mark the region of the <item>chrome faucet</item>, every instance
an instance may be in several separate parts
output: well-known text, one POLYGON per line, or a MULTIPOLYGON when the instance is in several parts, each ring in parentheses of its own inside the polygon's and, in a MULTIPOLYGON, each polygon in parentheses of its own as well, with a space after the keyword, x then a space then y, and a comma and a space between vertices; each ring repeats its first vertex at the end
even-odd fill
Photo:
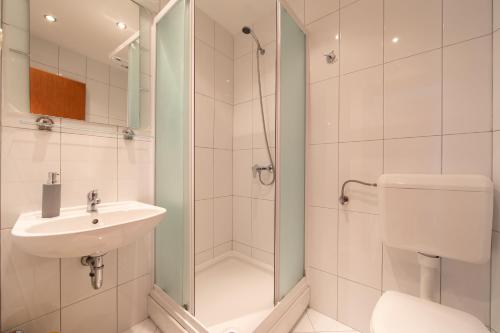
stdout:
POLYGON ((98 197, 98 191, 95 189, 94 189, 87 194, 87 212, 97 212, 97 204, 99 204, 102 202, 101 201, 98 197))

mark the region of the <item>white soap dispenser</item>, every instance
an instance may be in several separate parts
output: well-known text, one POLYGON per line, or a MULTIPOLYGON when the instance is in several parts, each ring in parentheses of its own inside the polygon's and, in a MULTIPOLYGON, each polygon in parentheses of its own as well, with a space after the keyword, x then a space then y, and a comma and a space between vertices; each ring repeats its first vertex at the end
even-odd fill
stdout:
POLYGON ((61 184, 57 182, 57 176, 60 174, 56 172, 48 172, 48 180, 46 184, 43 184, 42 203, 42 218, 48 218, 55 217, 60 215, 61 199, 61 184))

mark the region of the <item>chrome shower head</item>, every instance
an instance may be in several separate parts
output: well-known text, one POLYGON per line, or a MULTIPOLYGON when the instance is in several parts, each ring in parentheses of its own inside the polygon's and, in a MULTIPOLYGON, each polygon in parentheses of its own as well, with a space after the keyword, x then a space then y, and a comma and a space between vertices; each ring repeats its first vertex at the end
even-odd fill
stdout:
POLYGON ((258 52, 262 55, 266 54, 265 53, 265 49, 262 48, 260 43, 257 37, 251 28, 247 26, 245 26, 242 28, 242 32, 245 34, 250 34, 254 39, 256 43, 258 48, 258 52))

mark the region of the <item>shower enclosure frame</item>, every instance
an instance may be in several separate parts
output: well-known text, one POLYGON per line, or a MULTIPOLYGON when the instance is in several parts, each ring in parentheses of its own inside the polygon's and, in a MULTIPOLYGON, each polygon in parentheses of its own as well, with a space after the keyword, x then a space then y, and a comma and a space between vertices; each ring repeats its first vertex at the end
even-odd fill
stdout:
MULTIPOLYGON (((194 316, 194 284, 195 266, 194 255, 195 251, 194 216, 194 186, 195 182, 194 177, 195 154, 194 147, 194 115, 195 95, 194 91, 195 73, 195 55, 194 18, 195 0, 188 0, 189 4, 189 11, 188 15, 189 25, 189 38, 188 36, 189 49, 188 102, 188 146, 191 147, 188 158, 188 221, 186 234, 187 240, 187 245, 185 249, 187 257, 187 265, 186 270, 187 280, 187 294, 186 303, 182 305, 184 309, 194 316)), ((152 113, 152 118, 156 128, 156 75, 157 25, 171 9, 181 1, 187 0, 170 0, 159 12, 154 18, 151 30, 151 88, 151 105, 154 109, 152 113)), ((156 243, 153 250, 154 273, 154 291, 165 297, 169 305, 174 307, 175 301, 164 291, 156 285, 156 274, 157 270, 156 259, 156 243)), ((154 173, 156 178, 157 171, 155 167, 154 173)), ((155 148, 155 160, 156 158, 156 146, 155 148)), ((156 201, 156 190, 155 192, 155 203, 156 201)), ((155 233, 155 244, 156 242, 156 231, 155 233)))
MULTIPOLYGON (((186 17, 189 21, 189 67, 188 84, 189 90, 188 123, 189 131, 187 144, 189 148, 188 169, 188 214, 186 230, 187 243, 185 248, 187 277, 186 286, 186 304, 182 305, 186 311, 181 311, 180 305, 156 284, 156 273, 158 269, 155 260, 155 284, 148 301, 157 304, 150 307, 160 306, 165 314, 169 315, 191 332, 207 332, 204 328, 195 318, 195 219, 194 211, 195 157, 194 141, 195 75, 195 12, 196 0, 171 0, 154 18, 151 33, 151 105, 154 110, 152 117, 156 128, 156 81, 157 57, 156 53, 157 25, 173 7, 181 1, 189 1, 189 12, 186 17)), ((305 35, 305 100, 305 140, 304 155, 308 157, 309 129, 309 73, 308 64, 309 60, 307 32, 305 27, 296 16, 286 0, 276 0, 276 61, 275 86, 276 90, 275 99, 275 138, 276 146, 275 155, 276 171, 274 225, 274 300, 275 307, 271 313, 259 327, 257 332, 264 332, 263 328, 273 326, 288 315, 292 308, 297 308, 298 302, 304 303, 305 299, 309 300, 309 288, 305 280, 305 268, 301 279, 284 297, 280 297, 280 261, 281 257, 280 248, 280 238, 279 211, 281 203, 279 194, 281 178, 280 143, 280 110, 281 84, 280 80, 281 66, 281 8, 285 9, 289 15, 305 35)), ((304 203, 305 210, 308 197, 307 188, 307 170, 305 166, 304 203)), ((307 231, 306 222, 304 219, 304 252, 307 245, 307 231)), ((292 314, 293 320, 297 320, 302 312, 292 314)), ((307 257, 304 253, 304 267, 307 267, 307 257)), ((156 258, 156 250, 152 256, 156 258)), ((298 308, 302 308, 305 304, 301 304, 298 308)), ((155 167, 155 180, 157 172, 155 167)), ((151 318, 155 317, 150 313, 151 318)))
MULTIPOLYGON (((281 301, 280 288, 280 276, 281 272, 280 267, 281 254, 280 243, 280 214, 281 202, 280 198, 281 172, 281 165, 280 150, 281 144, 280 140, 281 128, 281 67, 281 54, 282 44, 281 39, 282 35, 281 26, 281 8, 285 9, 305 35, 306 43, 306 64, 306 80, 305 85, 306 107, 305 111, 306 115, 305 120, 305 152, 306 160, 309 153, 309 133, 310 129, 309 124, 309 62, 308 34, 305 26, 295 14, 287 0, 276 0, 276 73, 275 90, 276 88, 275 101, 275 140, 276 144, 275 159, 276 176, 275 189, 275 216, 274 223, 275 225, 274 244, 275 253, 274 258, 274 302, 275 306, 281 301)), ((306 276, 305 268, 308 262, 306 253, 307 243, 307 226, 306 222, 307 211, 304 217, 304 269, 303 276, 306 276)), ((305 197, 304 204, 304 209, 306 209, 308 200, 307 182, 308 174, 307 164, 305 164, 305 176, 304 193, 305 197)))

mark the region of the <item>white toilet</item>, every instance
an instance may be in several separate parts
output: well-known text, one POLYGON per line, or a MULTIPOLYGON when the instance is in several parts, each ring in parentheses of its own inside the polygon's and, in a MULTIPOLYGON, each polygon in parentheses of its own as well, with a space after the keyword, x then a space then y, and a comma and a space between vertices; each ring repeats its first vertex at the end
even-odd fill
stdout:
POLYGON ((472 263, 485 263, 490 259, 493 210, 493 184, 487 177, 476 175, 433 175, 394 174, 381 176, 378 181, 381 224, 384 245, 411 251, 418 255, 421 273, 420 280, 420 298, 393 291, 386 292, 377 303, 371 318, 371 333, 485 333, 490 332, 479 319, 467 313, 439 304, 440 257, 472 263))

